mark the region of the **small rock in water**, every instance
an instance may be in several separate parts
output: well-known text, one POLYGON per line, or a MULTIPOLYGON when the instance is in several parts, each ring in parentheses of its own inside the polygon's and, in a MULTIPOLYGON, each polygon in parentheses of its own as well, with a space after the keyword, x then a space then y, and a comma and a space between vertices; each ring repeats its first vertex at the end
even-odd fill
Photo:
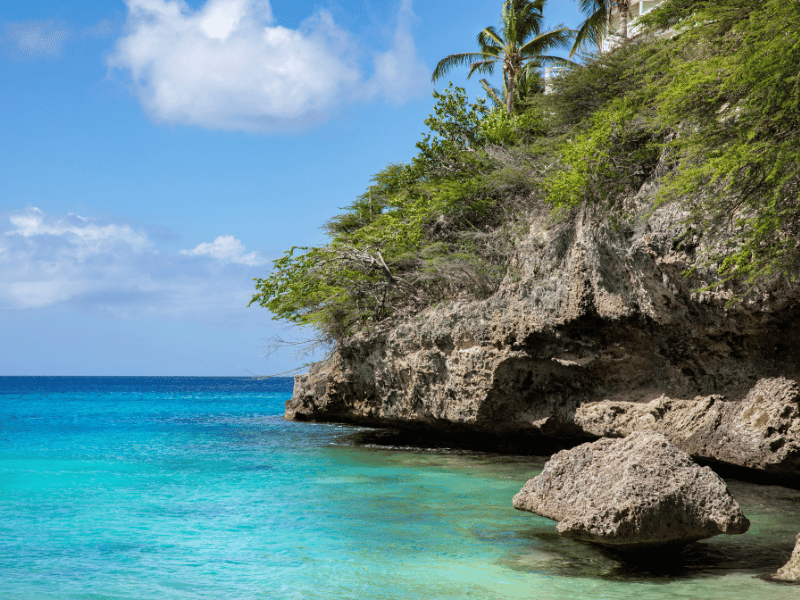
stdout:
POLYGON ((622 439, 603 439, 560 452, 551 457, 540 475, 528 481, 513 500, 514 507, 558 521, 557 532, 563 536, 625 550, 630 549, 684 544, 722 534, 742 534, 748 530, 750 523, 728 491, 725 482, 709 468, 697 465, 689 455, 673 446, 662 433, 638 432, 622 439))
POLYGON ((800 534, 798 534, 793 552, 789 561, 772 576, 772 579, 788 581, 800 582, 800 534))

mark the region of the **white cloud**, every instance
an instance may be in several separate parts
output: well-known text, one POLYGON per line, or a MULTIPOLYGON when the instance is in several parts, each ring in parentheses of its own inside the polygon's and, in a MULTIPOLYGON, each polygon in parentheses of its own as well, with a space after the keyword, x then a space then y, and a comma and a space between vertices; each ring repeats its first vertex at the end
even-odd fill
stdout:
POLYGON ((373 55, 375 73, 368 79, 359 66, 359 44, 335 23, 329 12, 319 9, 296 29, 275 25, 269 0, 209 0, 201 9, 193 10, 182 0, 126 0, 129 10, 126 35, 118 40, 109 61, 111 68, 129 71, 139 100, 152 118, 164 122, 198 125, 209 128, 266 132, 301 128, 324 119, 341 104, 384 97, 394 102, 401 102, 425 89, 428 73, 417 56, 411 32, 411 0, 403 0, 391 49, 373 55))
POLYGON ((62 45, 72 36, 72 31, 67 27, 51 21, 41 22, 31 21, 23 23, 11 23, 5 25, 3 38, 7 46, 12 45, 30 58, 49 57, 61 57, 62 45))
POLYGON ((226 263, 233 263, 251 266, 258 266, 267 262, 256 252, 245 254, 245 248, 241 241, 230 235, 218 236, 212 243, 202 243, 192 250, 181 250, 180 254, 184 255, 201 256, 209 256, 219 261, 226 263))
POLYGON ((135 232, 129 225, 99 225, 96 221, 71 213, 62 218, 48 216, 39 209, 34 207, 11 215, 8 220, 17 228, 4 234, 8 236, 21 236, 27 238, 37 236, 51 236, 62 237, 74 247, 76 257, 83 258, 93 254, 108 252, 111 246, 120 243, 127 245, 135 252, 140 252, 151 247, 151 243, 145 234, 135 232))
POLYGON ((418 56, 411 31, 414 17, 411 0, 403 0, 398 16, 398 23, 394 34, 392 47, 385 52, 377 54, 374 58, 374 77, 366 84, 372 95, 383 95, 395 103, 401 103, 427 86, 431 73, 418 56))
POLYGON ((67 299, 86 290, 86 281, 73 281, 63 278, 55 277, 49 280, 29 281, 21 281, 9 283, 6 293, 18 306, 31 307, 42 307, 51 305, 67 299))
POLYGON ((119 318, 150 317, 193 320, 224 325, 252 322, 254 309, 246 306, 254 291, 252 277, 264 275, 263 260, 257 252, 246 253, 242 243, 232 236, 220 236, 211 244, 201 244, 192 251, 172 252, 157 250, 147 234, 128 225, 75 215, 57 216, 47 215, 36 207, 8 213, 9 230, 0 235, 0 309, 34 309, 57 305, 119 318))
POLYGON ((134 230, 128 225, 105 223, 71 213, 63 217, 49 216, 36 207, 10 213, 9 221, 14 228, 4 233, 0 240, 0 303, 17 307, 42 307, 65 301, 73 297, 117 284, 124 280, 124 267, 145 254, 154 254, 153 247, 146 234, 134 230))

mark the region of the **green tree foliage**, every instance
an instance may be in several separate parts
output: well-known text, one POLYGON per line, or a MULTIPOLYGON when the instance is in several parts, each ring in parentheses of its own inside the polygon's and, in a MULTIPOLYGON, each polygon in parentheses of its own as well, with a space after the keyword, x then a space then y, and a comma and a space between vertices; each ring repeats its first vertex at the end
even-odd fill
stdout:
POLYGON ((586 202, 609 202, 635 191, 651 173, 659 158, 659 148, 651 132, 640 122, 632 104, 624 98, 616 98, 592 116, 591 123, 586 131, 566 141, 561 149, 560 158, 562 168, 544 183, 553 207, 558 210, 574 207, 586 202))
POLYGON ((727 278, 746 278, 752 282, 779 272, 796 276, 800 259, 800 47, 800 2, 727 0, 720 2, 671 1, 650 17, 652 27, 673 26, 680 35, 651 59, 648 75, 656 116, 654 127, 675 133, 669 147, 678 165, 664 189, 663 201, 681 197, 695 199, 692 217, 708 235, 725 242, 716 258, 721 261, 721 273, 727 278))
POLYGON ((495 231, 502 225, 505 212, 499 204, 499 197, 483 179, 491 170, 491 163, 483 149, 496 130, 483 124, 485 101, 469 104, 464 89, 451 86, 440 93, 435 91, 436 108, 425 122, 430 130, 417 145, 419 152, 409 165, 392 164, 374 176, 369 189, 341 214, 331 219, 325 227, 331 242, 321 247, 293 247, 275 262, 270 276, 256 280, 256 292, 251 301, 269 309, 276 318, 317 329, 324 342, 335 343, 355 332, 413 314, 431 304, 454 297, 484 297, 494 292, 505 273, 507 253, 502 232, 495 231))
POLYGON ((640 176, 650 174, 661 156, 669 158, 658 201, 690 200, 690 220, 709 245, 718 248, 709 261, 719 264, 723 279, 756 281, 777 273, 795 276, 800 262, 800 213, 797 206, 800 187, 800 78, 800 2, 728 0, 712 1, 669 0, 642 18, 643 26, 655 33, 672 28, 673 39, 654 37, 626 46, 569 71, 558 82, 551 100, 553 123, 569 133, 557 157, 560 169, 546 185, 552 204, 561 208, 585 202, 611 201, 641 181, 640 176))
POLYGON ((425 119, 424 123, 429 129, 429 133, 423 134, 422 140, 415 145, 419 153, 412 161, 412 170, 415 176, 427 179, 457 175, 462 172, 470 173, 474 170, 481 170, 481 166, 484 162, 480 149, 486 144, 487 140, 481 127, 481 121, 487 111, 485 99, 479 99, 477 103, 472 104, 468 103, 466 92, 463 88, 455 87, 450 83, 447 89, 440 93, 434 90, 433 96, 437 103, 434 112, 425 119))
POLYGON ((438 63, 431 78, 434 82, 441 78, 454 67, 470 64, 468 79, 475 73, 492 74, 499 63, 502 67, 507 112, 512 115, 517 95, 516 90, 520 75, 535 70, 544 64, 569 62, 562 58, 546 53, 566 45, 572 39, 573 31, 561 25, 553 29, 542 33, 544 0, 505 0, 501 13, 501 27, 499 32, 492 26, 486 27, 476 36, 481 51, 455 54, 447 56, 438 63))
POLYGON ((641 19, 646 33, 606 54, 584 56, 584 65, 570 65, 553 83, 553 93, 531 95, 511 114, 503 103, 514 90, 495 91, 485 100, 469 103, 464 89, 451 86, 434 94, 436 107, 425 123, 429 130, 417 145, 417 155, 407 164, 391 164, 375 175, 367 191, 324 226, 330 242, 319 247, 294 247, 277 260, 270 275, 257 281, 252 302, 270 309, 275 318, 316 329, 323 341, 334 344, 361 330, 387 326, 442 301, 483 298, 493 294, 506 274, 515 243, 515 225, 533 205, 548 205, 560 215, 591 203, 615 222, 629 218, 626 201, 646 180, 657 184, 654 205, 679 200, 692 232, 703 240, 708 265, 716 264, 723 281, 754 282, 779 275, 797 276, 800 269, 800 12, 800 2, 780 0, 667 0, 641 19))

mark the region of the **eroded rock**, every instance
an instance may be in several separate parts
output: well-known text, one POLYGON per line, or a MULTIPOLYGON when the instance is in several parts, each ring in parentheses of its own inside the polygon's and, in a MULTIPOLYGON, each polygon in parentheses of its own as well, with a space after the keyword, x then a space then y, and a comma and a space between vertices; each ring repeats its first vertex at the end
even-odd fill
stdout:
POLYGON ((800 582, 800 534, 798 534, 793 552, 789 561, 771 577, 774 579, 785 581, 789 581, 800 582))
MULTIPOLYGON (((519 243, 506 280, 492 297, 478 301, 457 301, 429 309, 390 328, 359 334, 343 342, 328 362, 318 364, 295 380, 294 397, 286 404, 287 419, 333 421, 463 434, 478 439, 481 435, 554 440, 553 447, 572 445, 591 438, 575 421, 575 412, 588 402, 646 403, 660 397, 685 398, 723 394, 729 398, 742 398, 755 380, 783 376, 800 379, 800 283, 776 278, 751 291, 744 301, 730 304, 731 296, 748 292, 730 283, 710 291, 696 292, 716 282, 717 273, 702 260, 703 242, 686 229, 681 203, 669 203, 653 209, 654 184, 646 184, 630 202, 630 224, 611 223, 605 211, 588 206, 555 225, 547 207, 531 208, 528 233, 519 243)), ((800 471, 787 449, 786 458, 772 464, 780 472, 800 471)), ((740 455, 738 435, 731 434, 722 452, 740 455)), ((781 444, 779 436, 768 434, 768 444, 781 444)), ((694 411, 692 420, 705 419, 701 411, 694 411)), ((768 462, 752 459, 755 468, 768 462)))
POLYGON ((527 482, 513 500, 514 507, 558 521, 557 532, 566 537, 627 550, 635 548, 680 545, 722 534, 743 534, 749 527, 749 522, 727 489, 725 482, 709 468, 697 465, 689 455, 673 446, 662 433, 636 432, 623 439, 603 439, 554 454, 546 464, 541 474, 527 482))
POLYGON ((730 402, 717 395, 698 397, 693 400, 674 400, 664 396, 647 403, 604 401, 584 404, 576 410, 575 422, 588 433, 603 437, 622 437, 636 431, 657 431, 663 433, 675 446, 697 458, 762 470, 772 474, 795 477, 800 471, 800 386, 795 381, 780 377, 759 380, 743 400, 730 402))

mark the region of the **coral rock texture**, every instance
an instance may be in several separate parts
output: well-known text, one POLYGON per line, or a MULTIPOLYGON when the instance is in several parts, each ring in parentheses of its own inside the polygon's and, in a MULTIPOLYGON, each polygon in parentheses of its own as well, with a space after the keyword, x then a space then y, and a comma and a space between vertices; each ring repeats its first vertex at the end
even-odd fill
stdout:
POLYGON ((663 433, 674 445, 698 458, 757 469, 778 475, 793 476, 800 472, 800 386, 794 381, 782 378, 761 379, 742 401, 725 401, 721 396, 715 395, 687 400, 674 400, 663 396, 648 403, 604 401, 584 404, 576 410, 575 420, 585 431, 594 435, 608 437, 626 436, 635 431, 657 431, 663 433))
POLYGON ((707 467, 700 467, 685 453, 677 449, 660 433, 637 432, 624 439, 604 439, 555 454, 546 464, 541 474, 527 482, 513 500, 514 507, 558 521, 557 531, 562 536, 621 549, 680 545, 721 534, 743 534, 750 526, 736 501, 729 494, 725 482, 707 467))
POLYGON ((800 534, 798 534, 793 552, 788 562, 771 577, 774 579, 786 581, 800 582, 800 534))
MULTIPOLYGON (((595 438, 575 422, 576 410, 585 403, 602 401, 647 403, 660 397, 689 398, 719 394, 741 399, 759 378, 800 377, 800 286, 778 278, 751 291, 744 301, 730 304, 731 295, 742 291, 728 285, 713 291, 695 292, 714 281, 714 270, 703 266, 700 256, 702 245, 683 224, 686 215, 677 204, 664 205, 651 213, 653 185, 646 184, 631 204, 631 224, 612 224, 604 213, 587 207, 555 226, 546 207, 531 215, 529 232, 519 244, 505 280, 497 293, 483 301, 458 301, 428 310, 388 329, 361 333, 342 343, 328 361, 314 365, 307 374, 296 376, 294 394, 286 407, 287 419, 331 421, 465 433, 471 435, 517 436, 565 441, 570 445, 595 438), (692 277, 683 274, 694 268, 692 277)), ((784 469, 798 473, 797 465, 787 458, 784 469)), ((769 443, 780 443, 770 433, 769 443)))

